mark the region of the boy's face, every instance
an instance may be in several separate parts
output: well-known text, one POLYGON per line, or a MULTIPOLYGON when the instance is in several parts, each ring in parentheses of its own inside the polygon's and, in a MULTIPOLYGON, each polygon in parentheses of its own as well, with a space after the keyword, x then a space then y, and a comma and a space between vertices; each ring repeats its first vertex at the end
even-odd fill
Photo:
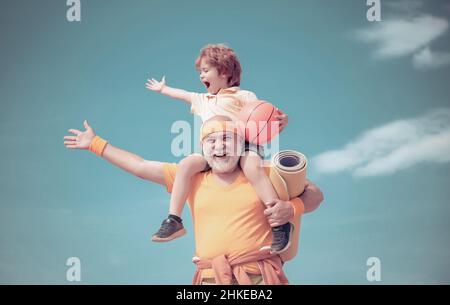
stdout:
POLYGON ((220 74, 217 68, 210 65, 203 57, 200 64, 200 79, 207 89, 208 92, 212 94, 217 94, 220 89, 224 89, 229 87, 228 82, 228 76, 224 74, 220 74))

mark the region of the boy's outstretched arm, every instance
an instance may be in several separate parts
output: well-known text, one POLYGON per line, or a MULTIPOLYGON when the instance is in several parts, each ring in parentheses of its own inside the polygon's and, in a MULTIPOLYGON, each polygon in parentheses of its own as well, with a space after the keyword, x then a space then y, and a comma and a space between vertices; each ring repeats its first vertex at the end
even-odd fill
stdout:
MULTIPOLYGON (((108 143, 104 149, 101 157, 117 167, 122 169, 140 178, 160 184, 165 185, 165 182, 163 168, 163 162, 146 160, 139 156, 116 147, 108 143)), ((81 131, 74 129, 69 129, 69 132, 73 134, 73 136, 64 136, 64 144, 67 148, 72 149, 89 150, 92 141, 96 136, 95 132, 85 120, 84 122, 85 131, 81 131)))
POLYGON ((153 79, 148 79, 146 84, 145 84, 147 89, 157 92, 170 97, 173 98, 181 100, 189 104, 191 103, 191 92, 189 92, 185 90, 174 88, 167 86, 165 80, 165 76, 163 76, 162 80, 158 81, 152 78, 153 79))

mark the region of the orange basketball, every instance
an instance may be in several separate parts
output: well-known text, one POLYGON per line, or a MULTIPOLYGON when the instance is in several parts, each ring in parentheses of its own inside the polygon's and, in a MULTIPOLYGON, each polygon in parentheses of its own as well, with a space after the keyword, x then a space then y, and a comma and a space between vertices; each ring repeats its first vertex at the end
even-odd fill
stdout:
POLYGON ((280 121, 274 117, 278 114, 276 107, 266 101, 259 100, 254 102, 248 103, 243 107, 239 114, 241 132, 246 135, 245 136, 246 141, 256 144, 264 144, 270 142, 273 138, 277 136, 279 132, 278 121, 280 121))

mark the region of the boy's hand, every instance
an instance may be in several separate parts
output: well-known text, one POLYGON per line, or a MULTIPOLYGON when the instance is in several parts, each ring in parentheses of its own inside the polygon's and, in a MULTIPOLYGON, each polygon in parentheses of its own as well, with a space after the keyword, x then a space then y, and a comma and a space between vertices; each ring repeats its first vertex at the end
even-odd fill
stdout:
POLYGON ((74 129, 69 129, 68 131, 76 136, 64 136, 64 144, 66 148, 73 149, 82 149, 86 150, 89 149, 89 146, 92 140, 95 136, 96 135, 92 128, 88 125, 87 121, 85 120, 83 124, 86 129, 84 132, 74 129))
POLYGON ((280 110, 277 108, 278 115, 275 115, 275 118, 279 120, 279 125, 280 131, 279 129, 280 133, 285 127, 288 123, 288 115, 284 113, 280 110))
POLYGON ((162 80, 159 82, 156 80, 152 78, 151 80, 149 79, 148 79, 146 84, 145 85, 147 89, 160 93, 164 87, 166 83, 165 80, 165 76, 163 76, 162 80))

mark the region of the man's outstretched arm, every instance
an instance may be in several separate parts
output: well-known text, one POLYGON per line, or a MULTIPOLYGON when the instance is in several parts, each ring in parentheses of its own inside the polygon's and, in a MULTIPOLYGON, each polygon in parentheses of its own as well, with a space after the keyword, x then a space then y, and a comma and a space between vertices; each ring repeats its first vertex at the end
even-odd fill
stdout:
MULTIPOLYGON (((146 160, 139 156, 130 152, 118 148, 108 143, 103 149, 100 156, 112 164, 140 178, 164 185, 165 183, 163 168, 163 162, 146 160)), ((67 148, 72 149, 89 150, 92 142, 96 136, 95 132, 85 120, 84 123, 85 131, 81 131, 74 129, 69 129, 69 132, 75 136, 64 136, 64 144, 67 148)))
POLYGON ((322 192, 318 186, 310 181, 307 181, 307 185, 305 186, 305 190, 299 197, 303 202, 305 210, 304 211, 305 214, 313 211, 317 209, 324 199, 323 193, 322 192))

